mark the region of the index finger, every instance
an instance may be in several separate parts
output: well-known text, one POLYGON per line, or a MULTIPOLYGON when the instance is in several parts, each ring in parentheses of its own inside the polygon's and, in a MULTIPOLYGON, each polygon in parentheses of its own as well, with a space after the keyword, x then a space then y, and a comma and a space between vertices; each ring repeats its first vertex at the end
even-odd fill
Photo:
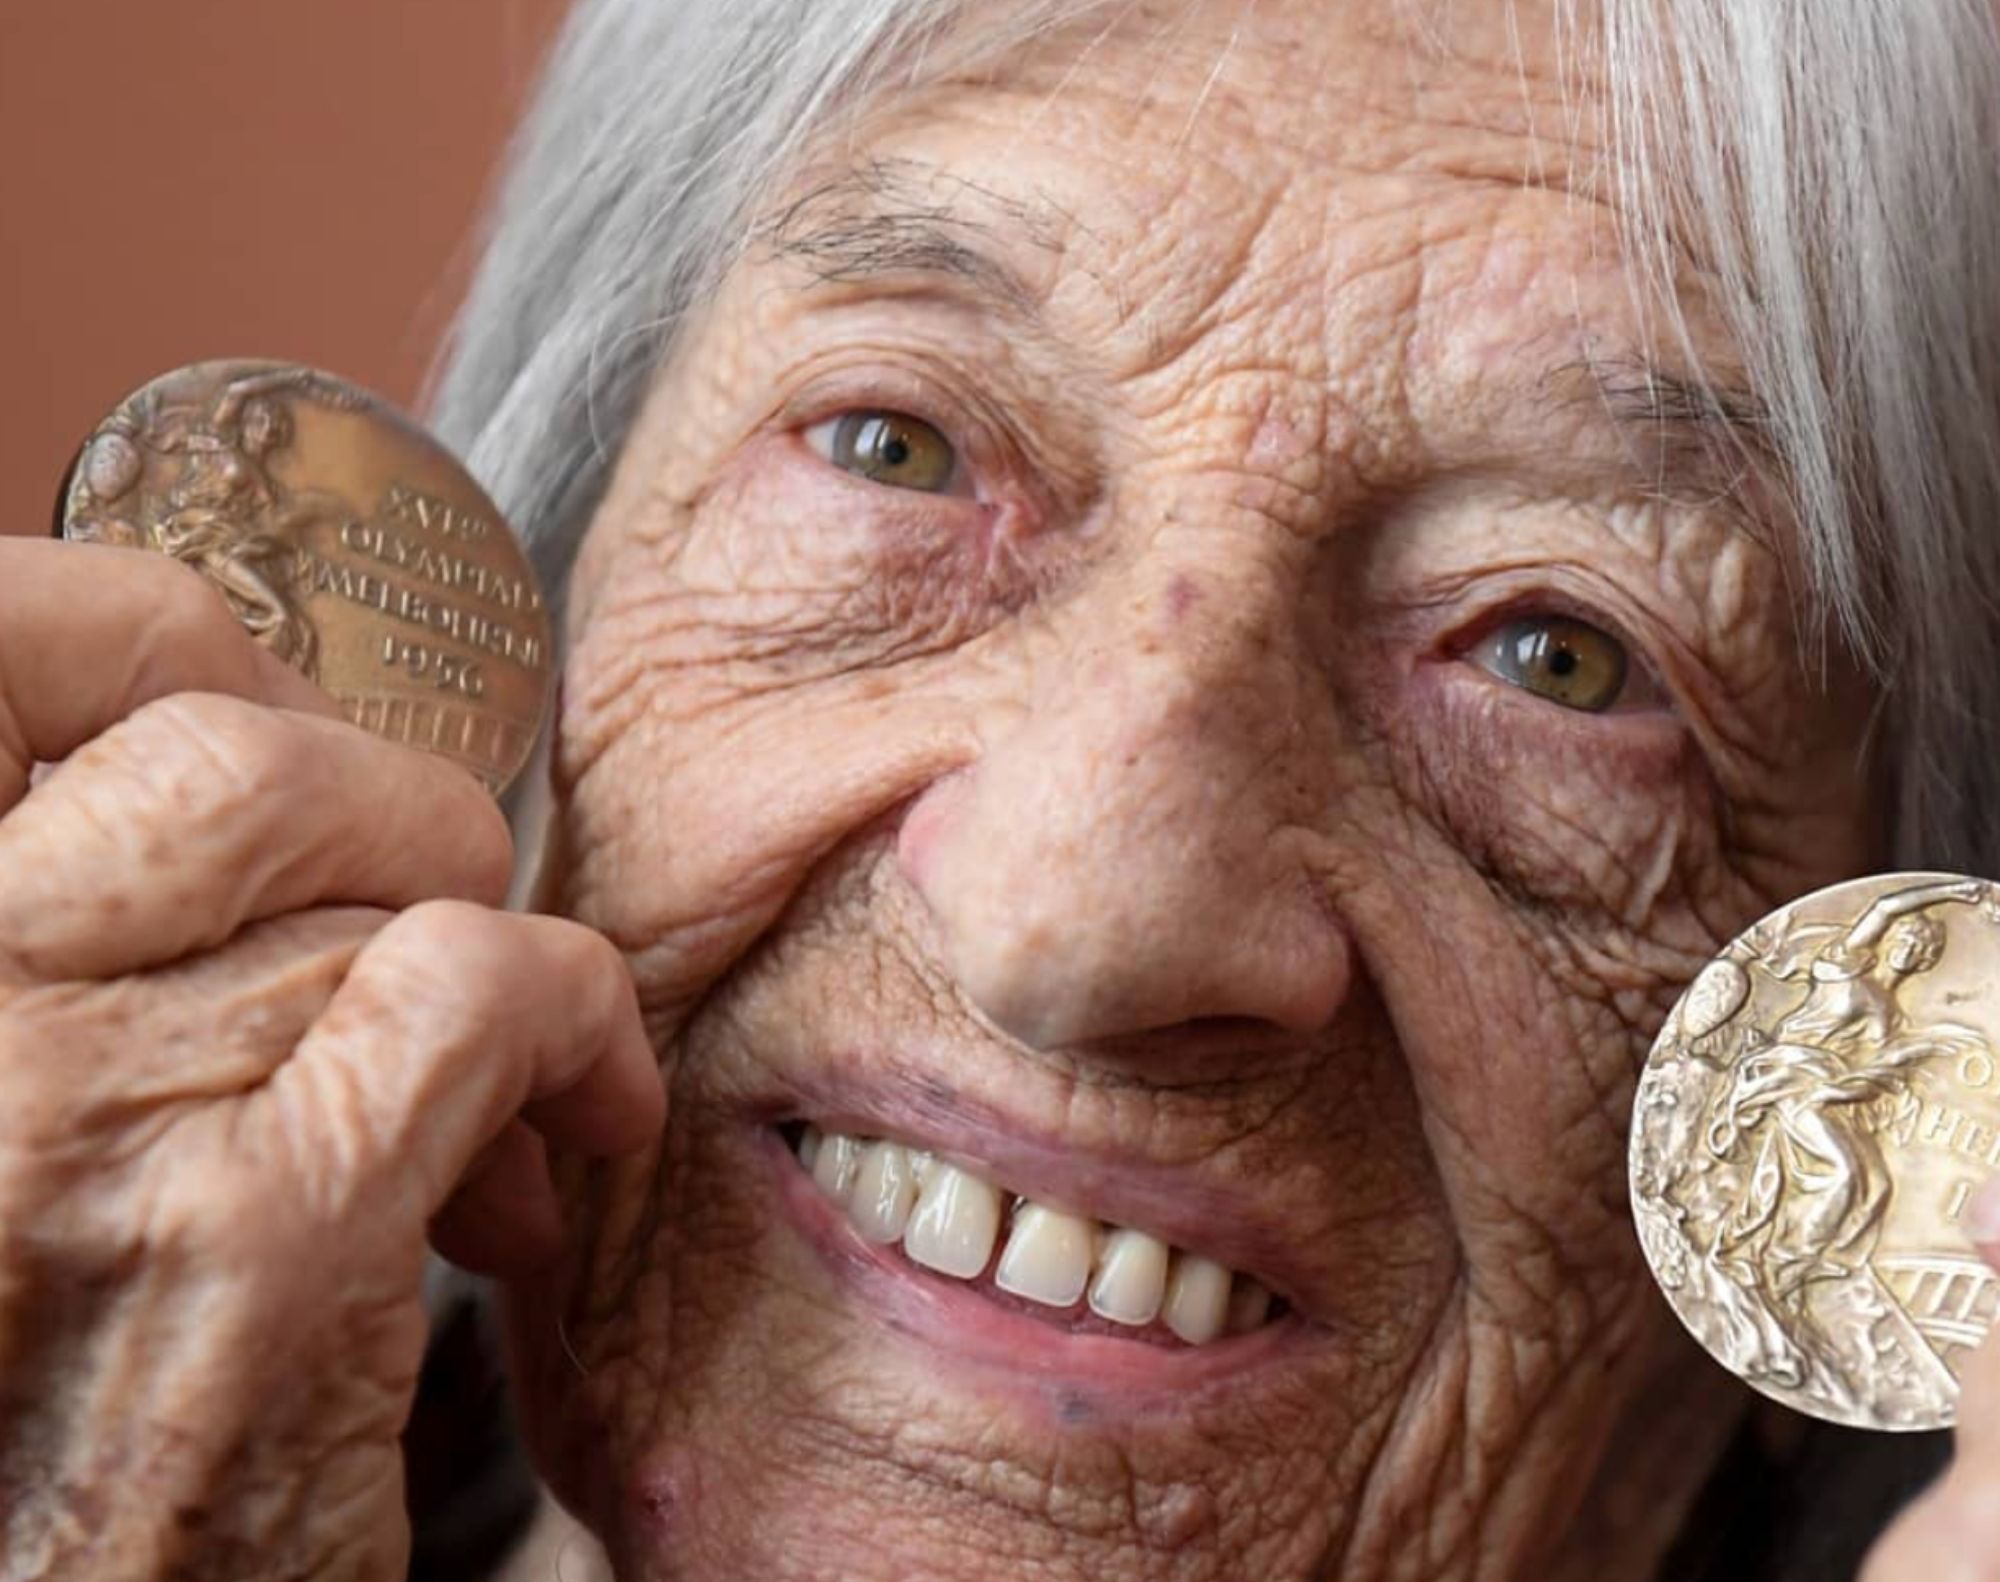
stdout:
POLYGON ((257 644, 231 614, 221 594, 195 573, 162 554, 105 546, 0 538, 0 814, 24 796, 34 764, 61 760, 147 702, 183 691, 219 692, 288 709, 337 717, 339 709, 323 691, 257 644))

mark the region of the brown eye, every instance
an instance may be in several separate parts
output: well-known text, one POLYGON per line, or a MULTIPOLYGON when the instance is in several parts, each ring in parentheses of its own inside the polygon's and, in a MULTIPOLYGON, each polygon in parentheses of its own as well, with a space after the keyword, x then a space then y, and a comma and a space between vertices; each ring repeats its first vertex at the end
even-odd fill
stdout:
POLYGON ((1493 675, 1566 707, 1600 713, 1614 706, 1625 690, 1629 662, 1623 645, 1610 634, 1579 620, 1554 616, 1537 616, 1511 621, 1476 644, 1467 656, 1493 675))
POLYGON ((835 466, 878 483, 927 492, 943 493, 951 487, 957 471, 956 456, 948 440, 931 424, 907 414, 875 410, 858 410, 814 426, 806 433, 807 442, 835 466))

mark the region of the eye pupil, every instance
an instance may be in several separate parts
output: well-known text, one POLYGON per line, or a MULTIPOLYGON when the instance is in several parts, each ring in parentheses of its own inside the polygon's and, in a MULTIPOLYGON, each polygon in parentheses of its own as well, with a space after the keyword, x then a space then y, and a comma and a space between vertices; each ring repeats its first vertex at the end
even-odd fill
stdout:
POLYGON ((1502 679, 1549 700, 1573 708, 1595 712, 1613 707, 1624 689, 1629 665, 1623 644, 1609 633, 1580 620, 1552 615, 1522 617, 1501 628, 1473 651, 1473 660, 1502 679))
POLYGON ((832 426, 823 454, 839 468, 879 483, 926 492, 943 492, 952 484, 957 462, 951 443, 932 424, 908 414, 866 409, 844 413, 832 426))

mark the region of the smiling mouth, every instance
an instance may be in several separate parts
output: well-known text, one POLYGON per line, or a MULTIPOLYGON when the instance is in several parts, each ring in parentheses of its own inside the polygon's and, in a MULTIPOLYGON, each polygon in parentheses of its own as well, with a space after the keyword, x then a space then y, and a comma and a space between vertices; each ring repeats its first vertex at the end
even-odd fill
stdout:
POLYGON ((1005 1191, 975 1173, 915 1146, 884 1138, 862 1138, 794 1122, 779 1131, 800 1166, 863 1242, 899 1254, 905 1263, 965 1285, 989 1299, 1062 1328, 1173 1347, 1199 1347, 1270 1326, 1289 1310, 1261 1283, 1200 1254, 1174 1247, 1141 1230, 1115 1225, 1005 1191))

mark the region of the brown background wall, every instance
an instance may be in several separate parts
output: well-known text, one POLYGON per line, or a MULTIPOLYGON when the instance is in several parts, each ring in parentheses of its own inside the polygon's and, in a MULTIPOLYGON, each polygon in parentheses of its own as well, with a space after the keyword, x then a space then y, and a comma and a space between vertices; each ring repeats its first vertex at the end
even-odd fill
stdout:
POLYGON ((321 365, 407 404, 415 399, 472 255, 475 215, 565 0, 0 0, 0 531, 46 532, 59 476, 80 439, 127 392, 161 370, 212 356, 273 356, 321 365))

